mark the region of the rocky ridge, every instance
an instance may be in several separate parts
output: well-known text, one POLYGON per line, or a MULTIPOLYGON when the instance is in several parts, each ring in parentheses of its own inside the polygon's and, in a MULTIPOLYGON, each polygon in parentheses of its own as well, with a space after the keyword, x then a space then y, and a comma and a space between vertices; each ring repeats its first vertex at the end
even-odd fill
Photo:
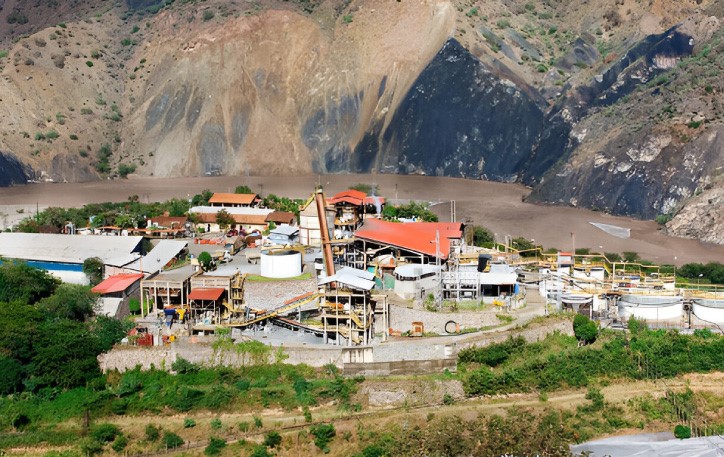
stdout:
POLYGON ((254 3, 135 0, 122 4, 100 1, 28 9, 20 2, 5 0, 0 20, 27 15, 27 22, 0 29, 0 152, 0 185, 22 182, 25 178, 79 181, 117 175, 119 165, 134 165, 138 173, 157 176, 236 174, 304 174, 324 172, 372 172, 411 173, 522 182, 534 187, 530 200, 581 206, 645 218, 666 215, 671 233, 719 242, 721 208, 699 204, 721 188, 722 144, 721 70, 722 62, 721 6, 716 1, 691 1, 529 2, 510 0, 495 2, 424 0, 420 2, 369 0, 287 2, 267 0, 254 3), (689 201, 697 209, 697 219, 715 222, 696 225, 685 216, 689 201))

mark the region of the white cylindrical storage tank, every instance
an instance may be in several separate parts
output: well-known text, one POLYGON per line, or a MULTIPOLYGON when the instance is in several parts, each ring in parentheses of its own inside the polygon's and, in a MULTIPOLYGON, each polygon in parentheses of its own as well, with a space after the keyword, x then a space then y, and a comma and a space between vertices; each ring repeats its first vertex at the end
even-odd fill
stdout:
POLYGON ((700 319, 707 322, 713 322, 719 324, 724 323, 724 299, 697 299, 699 298, 693 300, 692 306, 692 310, 695 316, 700 319))
POLYGON ((675 296, 668 296, 654 295, 650 296, 636 295, 622 295, 619 301, 618 306, 619 316, 624 319, 632 317, 649 321, 666 320, 677 320, 682 318, 683 314, 683 301, 681 297, 675 296))
POLYGON ((271 278, 288 278, 302 275, 302 254, 298 251, 286 249, 288 250, 263 250, 260 255, 261 271, 261 276, 271 278))

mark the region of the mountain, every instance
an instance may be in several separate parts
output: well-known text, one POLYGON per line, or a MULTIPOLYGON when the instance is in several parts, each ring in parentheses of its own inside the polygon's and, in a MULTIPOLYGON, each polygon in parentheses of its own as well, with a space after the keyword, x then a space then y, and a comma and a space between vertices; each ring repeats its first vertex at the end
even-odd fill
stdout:
POLYGON ((449 0, 258 0, 250 3, 227 0, 157 0, 41 2, 37 5, 5 0, 0 16, 3 26, 0 36, 0 186, 21 182, 28 178, 76 181, 98 179, 131 171, 156 176, 240 174, 269 175, 359 172, 410 173, 520 182, 533 187, 530 201, 582 206, 624 215, 667 221, 670 233, 721 243, 721 201, 724 132, 721 100, 724 47, 720 22, 724 7, 715 0, 676 1, 670 0, 585 2, 500 0, 496 2, 449 0))

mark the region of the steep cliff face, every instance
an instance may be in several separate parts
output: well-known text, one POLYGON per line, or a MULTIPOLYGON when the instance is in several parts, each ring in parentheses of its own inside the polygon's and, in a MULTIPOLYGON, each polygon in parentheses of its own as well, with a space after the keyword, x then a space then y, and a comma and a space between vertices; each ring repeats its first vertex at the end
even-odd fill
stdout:
MULTIPOLYGON (((21 162, 4 159, 6 172, 0 186, 28 178, 76 181, 115 176, 119 164, 134 164, 137 173, 159 176, 357 172, 409 173, 522 182, 533 187, 532 201, 585 206, 638 217, 672 216, 694 197, 719 188, 722 162, 722 36, 718 19, 722 6, 714 0, 655 0, 651 2, 504 2, 341 0, 235 2, 212 0, 201 3, 130 0, 124 5, 103 0, 85 2, 82 7, 44 5, 33 10, 22 2, 6 0, 0 19, 27 15, 28 23, 13 25, 0 33, 0 148, 21 162)), ((672 233, 694 233, 678 222, 672 233)))

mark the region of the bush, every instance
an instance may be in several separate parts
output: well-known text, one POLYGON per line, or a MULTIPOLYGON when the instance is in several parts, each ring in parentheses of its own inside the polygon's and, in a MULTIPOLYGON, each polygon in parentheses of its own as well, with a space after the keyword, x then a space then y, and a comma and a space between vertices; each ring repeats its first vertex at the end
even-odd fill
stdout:
POLYGON ((674 429, 674 436, 678 439, 686 439, 691 438, 691 428, 685 425, 676 425, 674 429))
POLYGON ((128 164, 122 163, 118 165, 118 174, 123 178, 125 178, 130 174, 136 171, 136 165, 134 164, 128 164))
POLYGON ((203 21, 207 21, 213 19, 215 15, 216 14, 212 11, 208 9, 204 11, 202 15, 203 21))
POLYGON ((318 424, 310 427, 310 433, 315 437, 314 442, 315 444, 322 452, 327 453, 329 452, 329 444, 336 434, 335 428, 333 424, 318 424))
POLYGON ((212 430, 220 430, 222 427, 222 423, 221 421, 218 417, 213 419, 210 422, 210 426, 212 430))
POLYGON ((210 254, 206 251, 204 251, 199 254, 198 259, 199 262, 204 270, 206 271, 210 269, 212 264, 212 258, 210 254))
POLYGON ((86 61, 86 65, 90 68, 92 68, 94 65, 95 64, 91 61, 86 61))
POLYGON ((54 130, 51 130, 45 134, 45 137, 48 139, 56 139, 60 136, 58 132, 54 130))
POLYGON ((160 432, 159 428, 152 424, 148 424, 145 428, 145 437, 147 441, 156 441, 158 440, 160 436, 160 432))
POLYGON ((91 437, 97 441, 104 443, 113 442, 117 436, 121 434, 120 430, 117 426, 113 424, 106 423, 104 424, 100 424, 94 427, 91 431, 91 437))
POLYGON ((273 454, 270 453, 265 446, 261 445, 258 445, 253 448, 251 454, 250 452, 249 457, 273 457, 273 454))
POLYGON ((219 438, 211 437, 209 443, 205 449, 203 454, 207 455, 212 456, 220 454, 222 450, 226 447, 226 440, 219 438))
POLYGON ((578 340, 590 344, 594 342, 598 333, 598 328, 595 322, 592 321, 587 317, 581 314, 576 314, 573 323, 574 334, 578 340))
POLYGON ((194 419, 190 418, 186 418, 184 421, 184 428, 192 428, 196 426, 196 422, 194 419))
POLYGON ((280 445, 282 441, 281 435, 276 431, 272 431, 267 433, 264 440, 263 444, 268 447, 274 448, 280 445))
POLYGON ((163 440, 163 444, 164 444, 166 448, 171 449, 177 448, 183 446, 184 440, 178 435, 172 432, 164 432, 163 440))
POLYGON ((115 452, 120 453, 126 448, 128 444, 128 440, 125 436, 121 434, 115 440, 112 444, 111 447, 115 452))

